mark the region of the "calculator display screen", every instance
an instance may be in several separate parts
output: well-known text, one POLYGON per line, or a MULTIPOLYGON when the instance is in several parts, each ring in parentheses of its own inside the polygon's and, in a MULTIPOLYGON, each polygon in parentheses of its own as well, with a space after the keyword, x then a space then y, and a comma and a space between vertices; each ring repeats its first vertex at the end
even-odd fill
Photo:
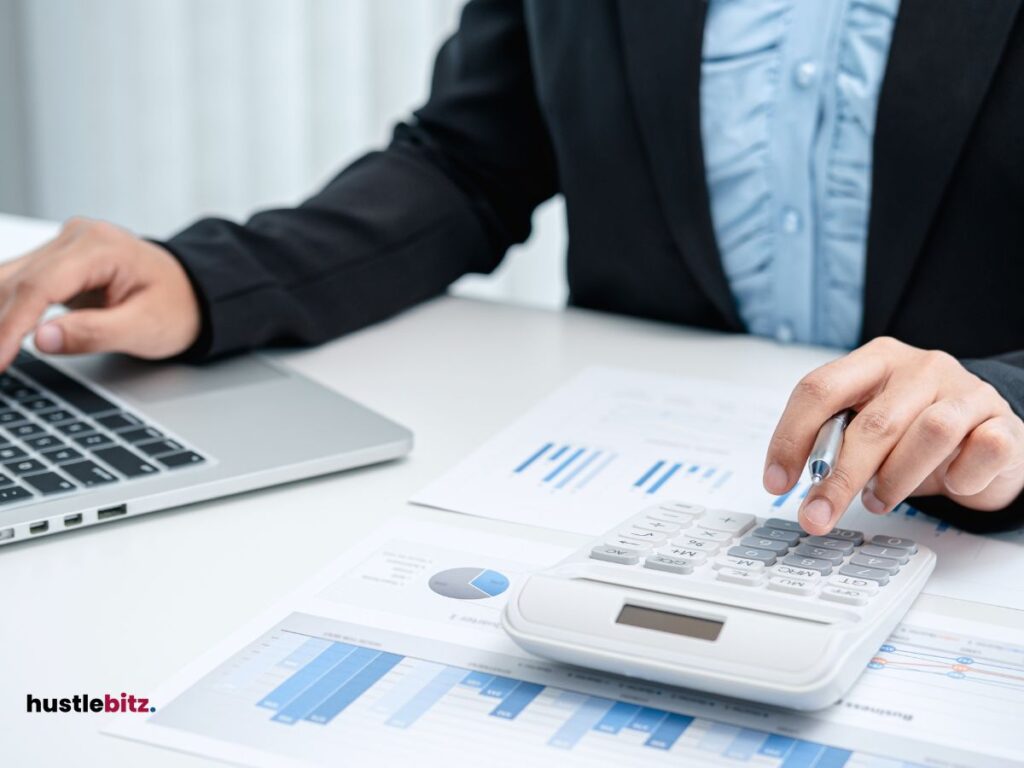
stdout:
POLYGON ((723 626, 722 622, 625 604, 615 622, 623 624, 712 641, 716 640, 723 626))

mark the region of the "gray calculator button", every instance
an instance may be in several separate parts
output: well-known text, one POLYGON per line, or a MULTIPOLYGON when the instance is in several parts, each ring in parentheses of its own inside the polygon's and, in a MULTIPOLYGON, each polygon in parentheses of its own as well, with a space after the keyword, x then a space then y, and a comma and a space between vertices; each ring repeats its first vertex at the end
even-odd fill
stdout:
POLYGON ((839 539, 835 539, 824 536, 808 536, 803 542, 804 544, 831 549, 846 554, 852 553, 854 547, 854 543, 839 539))
POLYGON ((776 560, 776 553, 772 551, 759 548, 742 546, 734 546, 729 549, 727 553, 729 556, 744 559, 758 560, 768 565, 772 565, 776 560))
POLYGON ((622 529, 618 532, 618 537, 632 539, 653 544, 658 544, 667 540, 668 537, 666 533, 643 529, 636 526, 622 529))
POLYGON ((771 577, 768 582, 768 588, 772 590, 785 592, 793 594, 806 595, 813 593, 816 582, 810 579, 803 579, 777 575, 771 577))
POLYGON ((853 589, 870 594, 874 594, 878 591, 879 587, 877 583, 873 581, 846 576, 836 575, 829 580, 829 583, 836 586, 849 589, 853 589))
POLYGON ((883 570, 862 566, 848 564, 841 567, 839 571, 840 575, 877 582, 879 586, 887 585, 890 574, 883 570))
POLYGON ((700 519, 701 526, 714 530, 722 531, 737 535, 741 535, 754 526, 755 520, 754 515, 718 509, 709 511, 700 519))
POLYGON ((722 543, 703 539, 689 537, 684 535, 674 539, 672 543, 678 546, 699 550, 710 554, 718 551, 722 543))
POLYGON ((850 542, 856 545, 862 544, 864 540, 864 536, 862 532, 849 529, 835 528, 824 536, 830 538, 838 539, 850 542))
POLYGON ((775 539, 755 536, 747 536, 741 540, 740 546, 751 547, 768 550, 778 554, 788 551, 789 545, 784 541, 779 541, 775 539))
POLYGON ((765 527, 793 532, 804 535, 803 531, 798 522, 776 518, 769 518, 764 523, 765 527))
POLYGON ((594 546, 590 553, 590 558, 610 562, 631 565, 639 563, 639 555, 636 551, 607 545, 594 546))
POLYGON ((687 530, 687 536, 720 543, 725 543, 731 541, 733 537, 732 534, 721 531, 712 530, 702 526, 696 526, 687 530))
POLYGON ((716 572, 718 580, 748 586, 756 586, 763 583, 763 578, 760 573, 748 570, 731 568, 726 567, 720 569, 716 572))
POLYGON ((667 535, 671 535, 678 532, 683 528, 679 524, 651 518, 643 518, 634 522, 634 526, 639 529, 644 530, 663 533, 667 535))
POLYGON ((824 575, 828 575, 831 571, 834 564, 831 561, 823 559, 803 556, 794 554, 789 554, 782 560, 783 564, 800 569, 814 570, 824 575))
POLYGON ((714 569, 729 568, 735 568, 743 570, 764 571, 766 565, 763 561, 746 558, 740 558, 727 556, 714 561, 713 566, 714 569))
POLYGON ((679 546, 667 546, 658 550, 658 554, 663 554, 675 558, 680 558, 688 560, 694 565, 698 565, 704 563, 708 557, 705 552, 691 548, 679 546))
POLYGON ((674 501, 665 501, 654 508, 660 510, 684 513, 693 516, 699 516, 705 512, 705 507, 696 504, 674 501))
POLYGON ((867 593, 852 589, 831 585, 825 585, 819 594, 822 599, 854 605, 862 605, 866 604, 869 597, 867 593))
POLYGON ((806 557, 825 559, 835 563, 841 562, 844 557, 844 553, 831 549, 804 544, 800 544, 792 550, 794 554, 806 557))
POLYGON ((856 554, 850 560, 850 565, 867 567, 879 569, 893 575, 899 571, 900 565, 896 560, 885 558, 876 557, 860 554, 856 554))
POLYGON ((654 555, 646 558, 644 562, 644 567, 650 569, 680 574, 689 574, 693 572, 693 565, 691 561, 684 558, 678 558, 665 555, 654 555))
POLYGON ((690 525, 695 518, 697 514, 678 511, 664 507, 653 507, 645 510, 643 514, 649 519, 660 520, 676 524, 684 528, 690 525))
POLYGON ((907 550, 898 548, 886 547, 882 547, 874 545, 865 545, 859 550, 859 554, 867 556, 888 558, 896 561, 901 564, 907 564, 910 554, 907 550))
POLYGON ((755 528, 751 535, 758 537, 773 539, 784 542, 791 546, 796 545, 801 538, 801 534, 795 531, 772 528, 765 526, 755 528))
POLYGON ((884 547, 892 547, 907 550, 908 554, 914 554, 917 550, 916 543, 912 540, 905 538, 896 537, 881 535, 875 535, 870 542, 873 545, 884 547))
POLYGON ((821 575, 820 571, 780 564, 776 566, 775 571, 778 575, 807 580, 815 580, 820 579, 821 575))
POLYGON ((642 542, 634 539, 622 537, 615 538, 613 537, 605 542, 608 546, 640 552, 645 552, 653 548, 652 544, 646 542, 642 542))

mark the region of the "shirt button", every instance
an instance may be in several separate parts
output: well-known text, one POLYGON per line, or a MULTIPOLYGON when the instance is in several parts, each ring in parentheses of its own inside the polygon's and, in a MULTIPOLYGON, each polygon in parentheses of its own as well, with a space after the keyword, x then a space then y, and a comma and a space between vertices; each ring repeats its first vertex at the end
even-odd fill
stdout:
POLYGON ((787 234, 795 234, 800 231, 802 224, 801 216, 797 210, 793 208, 787 208, 783 210, 781 222, 782 230, 787 234))
POLYGON ((818 73, 818 67, 817 63, 811 60, 804 60, 796 65, 794 71, 794 79, 798 86, 802 88, 808 88, 814 83, 818 73))
POLYGON ((776 340, 781 343, 789 343, 793 341, 794 335, 792 326, 786 322, 781 322, 777 327, 775 333, 776 340))

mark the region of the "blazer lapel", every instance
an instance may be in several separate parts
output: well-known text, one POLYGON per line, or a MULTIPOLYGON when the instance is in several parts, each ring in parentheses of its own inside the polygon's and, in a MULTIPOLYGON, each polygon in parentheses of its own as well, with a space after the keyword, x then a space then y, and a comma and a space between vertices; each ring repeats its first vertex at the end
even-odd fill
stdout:
POLYGON ((978 3, 961 0, 901 0, 879 103, 874 144, 873 187, 868 240, 862 338, 866 340, 885 332, 900 300, 944 192, 999 61, 1021 0, 987 0, 978 3))
POLYGON ((640 132, 646 147, 649 166, 657 188, 663 212, 677 246, 695 279, 735 331, 743 328, 721 261, 712 224, 705 175, 699 106, 701 55, 706 2, 699 0, 661 0, 657 2, 618 1, 623 51, 628 82, 640 132))

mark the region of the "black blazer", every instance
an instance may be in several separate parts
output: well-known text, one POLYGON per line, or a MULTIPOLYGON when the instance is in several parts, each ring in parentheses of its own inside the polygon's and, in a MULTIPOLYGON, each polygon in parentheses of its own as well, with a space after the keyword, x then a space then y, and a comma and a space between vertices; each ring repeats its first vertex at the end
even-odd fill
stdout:
MULTIPOLYGON (((389 148, 363 156, 298 208, 260 212, 243 226, 217 219, 201 220, 165 244, 182 262, 197 288, 204 316, 201 336, 189 354, 195 360, 268 344, 316 343, 369 324, 439 293, 463 273, 492 271, 512 244, 526 240, 534 207, 559 192, 565 196, 569 231, 568 278, 573 305, 728 331, 744 331, 720 262, 709 211, 699 119, 701 41, 706 3, 694 0, 472 0, 463 11, 460 28, 438 54, 430 98, 409 122, 398 125, 389 148)), ((963 359, 1024 414, 1024 303, 1017 294, 1024 281, 1024 33, 1018 0, 902 0, 878 108, 862 340, 886 334, 920 347, 943 349, 963 359)), ((920 505, 968 528, 1008 525, 1024 517, 1024 500, 1000 513, 970 513, 943 499, 928 499, 920 505)))

